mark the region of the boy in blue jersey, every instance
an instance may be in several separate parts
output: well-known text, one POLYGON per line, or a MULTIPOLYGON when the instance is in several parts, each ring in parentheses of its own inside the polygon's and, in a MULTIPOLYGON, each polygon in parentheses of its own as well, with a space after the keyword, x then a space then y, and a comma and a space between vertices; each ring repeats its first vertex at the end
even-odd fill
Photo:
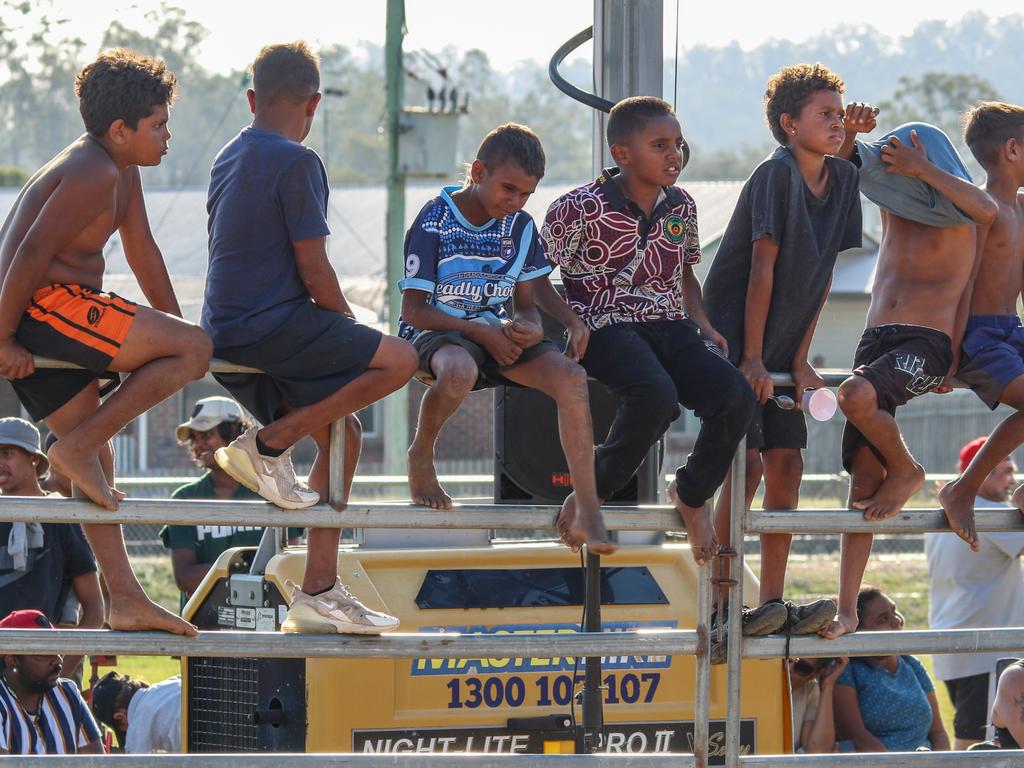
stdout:
MULTIPOLYGON (((320 98, 318 59, 303 42, 265 46, 252 65, 253 88, 246 93, 255 119, 221 150, 212 167, 209 194, 209 262, 201 324, 213 340, 216 355, 234 363, 259 369, 262 373, 217 374, 218 381, 260 421, 213 455, 216 462, 231 477, 281 508, 302 508, 317 503, 339 478, 329 478, 329 425, 344 416, 346 425, 343 490, 347 497, 358 458, 361 433, 353 413, 403 386, 415 371, 415 353, 409 344, 355 322, 326 250, 328 185, 326 171, 318 155, 301 143, 310 130, 320 98), (295 443, 309 435, 318 447, 307 485, 297 480, 290 456, 295 443)), ((303 582, 293 587, 283 631, 373 634, 398 627, 398 619, 366 608, 337 579, 339 528, 310 529, 303 582)))
POLYGON ((551 271, 532 218, 521 210, 544 174, 545 158, 539 138, 527 127, 508 123, 490 132, 480 144, 465 187, 448 187, 424 206, 405 238, 406 278, 400 283, 403 293, 401 336, 411 341, 419 353, 420 379, 432 384, 423 397, 415 439, 408 452, 410 493, 414 502, 438 509, 449 509, 452 501, 439 484, 433 462, 435 442, 442 426, 472 390, 500 384, 513 384, 536 388, 556 400, 561 440, 573 482, 576 513, 570 530, 559 530, 564 542, 585 543, 596 555, 615 552, 604 526, 594 480, 593 437, 585 370, 574 361, 583 355, 588 334, 580 320, 550 286, 547 276, 551 271), (571 337, 565 356, 544 337, 535 301, 566 326, 571 337), (512 301, 516 318, 510 320, 503 305, 512 301))

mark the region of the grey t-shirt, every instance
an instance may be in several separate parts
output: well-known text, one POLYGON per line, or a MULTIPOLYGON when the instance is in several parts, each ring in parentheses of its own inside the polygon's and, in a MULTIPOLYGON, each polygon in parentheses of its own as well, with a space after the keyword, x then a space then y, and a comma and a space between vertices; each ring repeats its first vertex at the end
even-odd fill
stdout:
POLYGON ((711 325, 728 340, 730 358, 737 363, 742 353, 745 310, 754 241, 768 236, 779 248, 775 268, 772 294, 765 326, 762 357, 769 371, 789 371, 794 355, 826 292, 839 251, 862 245, 862 220, 857 168, 847 160, 826 156, 829 177, 824 198, 817 198, 806 185, 790 150, 781 146, 756 168, 745 184, 704 285, 704 300, 711 325))

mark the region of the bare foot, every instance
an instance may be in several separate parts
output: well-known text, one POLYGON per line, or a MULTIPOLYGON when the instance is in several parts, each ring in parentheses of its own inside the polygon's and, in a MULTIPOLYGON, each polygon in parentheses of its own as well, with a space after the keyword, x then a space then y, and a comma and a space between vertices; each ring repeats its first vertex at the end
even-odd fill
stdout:
POLYGON ((410 449, 407 459, 409 485, 412 502, 435 509, 442 510, 452 509, 452 499, 443 489, 439 483, 433 463, 432 456, 423 458, 416 455, 410 449))
POLYGON ((955 481, 946 484, 938 494, 940 503, 945 513, 951 529, 969 545, 974 552, 980 551, 975 525, 974 506, 975 493, 968 493, 958 492, 955 481))
POLYGON ((578 553, 581 549, 582 545, 582 541, 577 539, 573 536, 573 529, 576 516, 575 497, 575 493, 570 493, 563 503, 555 524, 561 543, 567 547, 574 553, 578 553))
POLYGON ((826 639, 835 639, 846 634, 855 632, 858 627, 858 620, 856 615, 849 616, 839 613, 833 621, 817 633, 822 637, 826 639))
POLYGON ((111 629, 125 631, 140 631, 153 630, 188 636, 195 636, 199 633, 195 626, 176 615, 155 604, 143 594, 126 597, 112 595, 108 622, 111 629))
POLYGON ((117 511, 118 499, 105 477, 95 449, 82 449, 77 446, 71 437, 59 439, 49 450, 48 457, 53 468, 70 479, 91 501, 110 511, 117 511))
POLYGON ((703 507, 699 508, 690 507, 680 500, 676 491, 676 483, 674 480, 667 489, 669 498, 679 513, 685 526, 687 534, 687 539, 691 547, 691 552, 697 564, 701 566, 709 562, 718 552, 719 544, 710 516, 703 507))
POLYGON ((610 539, 604 523, 603 517, 599 503, 587 504, 579 500, 575 500, 576 512, 569 529, 570 536, 577 542, 582 541, 587 547, 589 552, 598 555, 610 555, 615 553, 618 547, 610 539))
POLYGON ((913 469, 908 471, 890 470, 876 492, 872 497, 854 502, 850 506, 863 512, 866 520, 883 520, 898 514, 909 499, 923 487, 925 477, 924 468, 915 463, 913 469))

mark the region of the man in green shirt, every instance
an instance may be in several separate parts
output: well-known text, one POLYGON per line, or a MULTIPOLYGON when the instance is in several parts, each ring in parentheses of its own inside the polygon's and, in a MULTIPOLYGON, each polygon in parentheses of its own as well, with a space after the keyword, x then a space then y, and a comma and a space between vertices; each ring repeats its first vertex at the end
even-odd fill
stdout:
MULTIPOLYGON (((193 461, 206 472, 199 478, 176 489, 172 494, 172 499, 262 500, 260 496, 235 480, 221 469, 214 460, 215 450, 225 446, 251 426, 240 406, 230 398, 215 396, 198 400, 190 418, 176 429, 177 441, 189 449, 193 461)), ((166 525, 159 534, 165 547, 171 550, 172 568, 176 584, 181 591, 181 608, 198 587, 211 566, 222 552, 233 547, 258 545, 264 531, 262 527, 227 525, 166 525)), ((289 543, 295 543, 302 534, 302 528, 289 529, 289 543)))

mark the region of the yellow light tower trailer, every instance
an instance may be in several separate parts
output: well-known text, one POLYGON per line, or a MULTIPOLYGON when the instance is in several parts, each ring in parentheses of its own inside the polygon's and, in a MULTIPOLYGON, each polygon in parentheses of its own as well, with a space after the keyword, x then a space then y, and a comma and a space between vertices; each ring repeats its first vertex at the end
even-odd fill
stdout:
MULTIPOLYGON (((573 751, 573 719, 582 715, 574 695, 583 684, 583 658, 465 659, 265 658, 183 658, 183 742, 189 752, 282 751, 384 753, 421 752, 557 753, 573 751)), ((352 550, 339 552, 339 575, 367 605, 399 616, 403 631, 526 634, 579 632, 585 580, 578 557, 549 543, 455 549, 352 550)), ((692 752, 695 660, 690 656, 615 656, 602 659, 605 750, 612 753, 692 752)), ((603 631, 694 627, 698 574, 686 546, 629 546, 605 560, 601 570, 603 631)), ((277 630, 286 615, 285 582, 301 580, 306 550, 293 547, 271 558, 262 576, 248 574, 253 548, 224 552, 184 611, 203 630, 277 630)), ((781 753, 791 749, 787 676, 780 660, 744 661, 741 739, 745 753, 781 753)), ((711 762, 723 755, 726 678, 724 666, 711 668, 711 762)), ((748 571, 748 595, 757 593, 748 571)))

